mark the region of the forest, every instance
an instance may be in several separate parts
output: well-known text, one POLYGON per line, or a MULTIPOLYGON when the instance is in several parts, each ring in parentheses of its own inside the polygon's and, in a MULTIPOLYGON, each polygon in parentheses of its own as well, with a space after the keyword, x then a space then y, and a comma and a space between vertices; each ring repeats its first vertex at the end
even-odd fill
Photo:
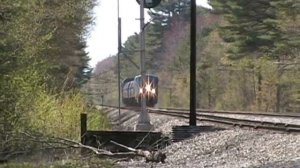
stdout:
MULTIPOLYGON (((300 92, 299 49, 300 41, 299 2, 295 0, 284 1, 274 0, 258 0, 254 1, 250 0, 237 1, 233 0, 209 0, 212 10, 198 7, 197 14, 197 108, 223 110, 235 110, 273 112, 299 112, 300 106, 300 92)), ((147 73, 158 75, 160 79, 159 86, 159 100, 158 107, 189 107, 189 81, 190 51, 189 46, 190 40, 190 14, 189 1, 179 0, 175 1, 164 1, 157 7, 148 11, 151 21, 146 28, 146 67, 147 73)), ((112 56, 98 63, 94 70, 93 77, 85 86, 86 92, 92 93, 88 101, 98 104, 108 104, 117 105, 117 56, 112 56)), ((139 52, 134 52, 139 49, 139 37, 137 33, 129 37, 123 45, 121 56, 121 75, 122 79, 139 75, 139 69, 134 65, 139 65, 139 52)))
MULTIPOLYGON (((93 22, 92 8, 96 5, 96 1, 92 0, 24 0, 20 1, 0 0, 0 7, 0 122, 0 161, 13 158, 17 155, 23 154, 27 154, 37 149, 45 149, 50 147, 42 143, 38 143, 38 137, 62 137, 76 140, 80 140, 80 113, 88 112, 92 113, 97 111, 87 106, 84 95, 80 91, 81 86, 89 80, 92 68, 88 65, 89 58, 85 50, 87 37, 93 22)), ((93 118, 98 120, 101 124, 95 124, 91 121, 90 129, 109 129, 108 121, 102 115, 98 115, 93 118)))

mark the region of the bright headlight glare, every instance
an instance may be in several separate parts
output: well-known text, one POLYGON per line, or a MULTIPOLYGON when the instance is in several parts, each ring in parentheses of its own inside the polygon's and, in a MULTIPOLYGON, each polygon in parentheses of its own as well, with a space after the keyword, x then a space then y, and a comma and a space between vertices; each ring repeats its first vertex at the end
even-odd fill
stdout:
POLYGON ((144 93, 143 92, 143 89, 141 87, 139 90, 140 94, 144 93))
POLYGON ((151 91, 151 87, 148 83, 145 87, 146 91, 149 92, 151 91))
POLYGON ((156 92, 155 89, 152 89, 151 92, 153 94, 157 93, 156 92))

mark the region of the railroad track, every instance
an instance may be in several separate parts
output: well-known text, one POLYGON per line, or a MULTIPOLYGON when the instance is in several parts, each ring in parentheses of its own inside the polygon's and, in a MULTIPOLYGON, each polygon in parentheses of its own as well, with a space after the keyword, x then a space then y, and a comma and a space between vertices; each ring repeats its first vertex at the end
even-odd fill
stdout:
MULTIPOLYGON (((198 121, 222 124, 223 125, 227 125, 245 128, 261 129, 266 130, 281 131, 285 132, 300 133, 300 114, 293 114, 289 113, 287 114, 269 113, 253 112, 231 111, 212 111, 204 109, 198 109, 196 116, 198 121), (255 118, 267 117, 274 118, 283 119, 281 118, 288 119, 286 118, 299 120, 299 124, 294 124, 282 122, 274 121, 264 121, 258 120, 248 119, 233 117, 231 117, 235 115, 247 117, 251 116, 255 118)), ((189 109, 168 108, 164 108, 160 109, 156 108, 147 108, 148 112, 161 115, 165 115, 175 117, 189 119, 189 109)), ((121 107, 121 109, 131 110, 139 112, 140 107, 121 107)), ((113 106, 104 106, 102 107, 115 108, 119 107, 113 106)))
MULTIPOLYGON (((300 119, 300 113, 278 113, 264 112, 260 112, 242 111, 225 111, 219 110, 201 109, 196 109, 196 112, 204 114, 206 113, 213 114, 221 114, 230 115, 228 114, 237 115, 247 115, 258 116, 275 117, 281 117, 285 118, 286 117, 290 117, 294 118, 295 117, 299 117, 300 119)), ((185 108, 161 108, 158 110, 163 111, 164 111, 177 112, 175 111, 182 112, 189 112, 189 109, 185 108)))

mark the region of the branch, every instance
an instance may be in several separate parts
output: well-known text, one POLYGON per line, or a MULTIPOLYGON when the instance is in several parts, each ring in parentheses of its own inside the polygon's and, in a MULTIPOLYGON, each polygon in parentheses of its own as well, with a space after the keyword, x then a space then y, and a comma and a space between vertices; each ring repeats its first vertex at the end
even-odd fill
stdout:
POLYGON ((113 153, 112 152, 105 150, 97 148, 91 146, 85 145, 79 142, 72 140, 64 138, 58 138, 62 141, 67 142, 72 144, 71 146, 75 148, 84 148, 90 150, 97 155, 106 156, 126 156, 131 155, 136 153, 130 152, 113 153))
POLYGON ((160 152, 162 151, 152 151, 136 149, 123 145, 113 141, 109 141, 112 143, 116 145, 124 148, 132 152, 135 152, 136 154, 136 155, 144 157, 146 160, 146 162, 153 162, 160 163, 158 162, 165 163, 166 155, 167 154, 160 152))
POLYGON ((0 150, 0 154, 4 155, 5 160, 4 161, 13 156, 23 153, 27 153, 34 150, 38 150, 57 149, 77 148, 86 149, 92 152, 98 156, 117 157, 139 156, 145 157, 147 163, 148 162, 160 162, 164 163, 166 158, 166 155, 160 151, 152 151, 136 149, 123 145, 113 141, 111 141, 111 143, 129 150, 129 152, 112 153, 110 151, 94 147, 82 144, 81 142, 77 142, 77 141, 65 138, 48 137, 42 136, 38 134, 34 134, 26 132, 23 132, 22 135, 25 135, 22 141, 26 143, 31 142, 40 144, 44 144, 41 146, 42 147, 37 149, 27 148, 21 151, 17 149, 11 150, 12 151, 2 152, 0 150))

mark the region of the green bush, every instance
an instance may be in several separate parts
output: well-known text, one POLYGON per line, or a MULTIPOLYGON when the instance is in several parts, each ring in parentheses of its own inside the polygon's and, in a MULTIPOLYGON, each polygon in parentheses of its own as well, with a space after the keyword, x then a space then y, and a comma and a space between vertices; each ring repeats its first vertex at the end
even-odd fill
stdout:
POLYGON ((99 167, 111 168, 116 167, 110 161, 102 159, 96 158, 90 158, 92 159, 84 160, 81 159, 77 160, 65 160, 52 162, 46 163, 30 163, 32 162, 20 163, 14 162, 1 165, 0 164, 0 168, 72 168, 91 167, 99 167))
POLYGON ((90 108, 88 111, 87 120, 87 129, 90 130, 106 130, 111 128, 111 126, 107 117, 100 111, 94 108, 90 108))
POLYGON ((77 91, 70 91, 66 92, 57 94, 51 94, 44 92, 39 92, 35 100, 33 110, 29 112, 30 127, 35 131, 44 133, 51 136, 68 138, 73 139, 78 139, 80 136, 80 113, 88 113, 90 119, 89 124, 92 129, 108 129, 109 127, 107 119, 97 111, 93 108, 89 107, 85 104, 85 100, 83 95, 77 91))

